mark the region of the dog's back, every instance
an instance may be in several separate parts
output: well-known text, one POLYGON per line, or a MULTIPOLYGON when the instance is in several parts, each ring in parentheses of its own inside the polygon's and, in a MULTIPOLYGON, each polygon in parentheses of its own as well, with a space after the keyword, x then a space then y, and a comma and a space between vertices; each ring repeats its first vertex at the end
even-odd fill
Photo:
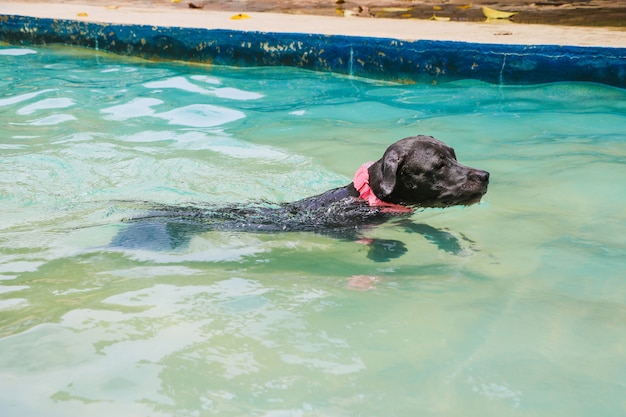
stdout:
POLYGON ((309 231, 347 238, 354 238, 363 229, 379 224, 391 218, 412 213, 412 207, 446 207, 452 205, 469 205, 478 202, 486 192, 490 173, 462 165, 457 161, 454 150, 435 138, 424 136, 416 136, 403 139, 389 146, 383 156, 378 161, 365 163, 356 171, 353 182, 343 187, 333 189, 319 195, 293 202, 277 204, 266 203, 219 206, 211 205, 167 205, 151 204, 141 215, 130 220, 131 225, 116 238, 117 243, 140 241, 140 234, 162 236, 175 247, 189 240, 192 234, 210 230, 231 230, 249 232, 282 232, 309 231))

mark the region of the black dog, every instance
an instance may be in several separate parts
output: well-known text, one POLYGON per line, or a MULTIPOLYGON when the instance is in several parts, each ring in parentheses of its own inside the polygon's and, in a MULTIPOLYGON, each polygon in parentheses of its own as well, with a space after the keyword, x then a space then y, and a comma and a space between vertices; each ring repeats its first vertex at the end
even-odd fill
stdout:
MULTIPOLYGON (((364 164, 356 173, 352 183, 303 200, 275 205, 269 204, 259 204, 247 206, 181 206, 151 205, 149 213, 131 220, 163 226, 173 248, 188 241, 191 233, 209 230, 235 230, 265 232, 296 231, 312 231, 353 239, 357 230, 381 223, 391 218, 411 214, 414 207, 445 207, 455 205, 469 205, 479 202, 487 190, 490 173, 462 165, 457 160, 453 149, 433 137, 425 136, 407 137, 392 144, 378 161, 364 164)), ((117 245, 128 246, 135 238, 118 236, 117 245)), ((414 227, 410 230, 422 230, 414 227)))
POLYGON ((372 211, 386 213, 406 213, 412 211, 407 206, 430 207, 445 207, 455 205, 469 205, 479 202, 487 190, 489 179, 489 172, 468 167, 458 163, 454 150, 437 139, 427 136, 415 136, 400 140, 388 147, 382 158, 375 162, 365 164, 356 172, 353 182, 346 186, 331 190, 320 195, 282 205, 293 210, 307 210, 330 206, 337 203, 362 205, 366 202, 372 211))

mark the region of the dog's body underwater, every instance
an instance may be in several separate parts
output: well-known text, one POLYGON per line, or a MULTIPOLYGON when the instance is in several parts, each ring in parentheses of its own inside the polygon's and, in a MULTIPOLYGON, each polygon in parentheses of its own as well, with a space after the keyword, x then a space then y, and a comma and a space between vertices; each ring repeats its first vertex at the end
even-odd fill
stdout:
MULTIPOLYGON (((411 214, 414 207, 444 207, 456 205, 469 205, 479 202, 488 189, 489 172, 461 165, 457 160, 453 149, 433 137, 425 136, 415 136, 403 139, 392 144, 378 161, 363 164, 357 171, 351 183, 299 201, 276 204, 231 205, 227 206, 193 205, 166 205, 150 204, 150 210, 128 221, 144 223, 146 232, 151 226, 158 225, 173 241, 180 242, 187 240, 190 234, 210 230, 235 230, 256 232, 309 231, 347 237, 355 235, 355 231, 381 223, 392 218, 411 214)), ((124 244, 124 236, 118 236, 117 243, 124 244)))

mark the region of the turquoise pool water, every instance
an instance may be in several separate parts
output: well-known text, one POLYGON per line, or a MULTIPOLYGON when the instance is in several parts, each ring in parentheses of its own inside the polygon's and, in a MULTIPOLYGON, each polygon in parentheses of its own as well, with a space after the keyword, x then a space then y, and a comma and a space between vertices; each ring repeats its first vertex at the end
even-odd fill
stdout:
POLYGON ((26 49, 0 45, 0 415, 5 416, 502 416, 623 416, 626 412, 626 91, 601 85, 569 83, 519 87, 490 85, 470 80, 438 85, 399 85, 285 68, 224 68, 126 59, 92 51, 60 48, 26 49), (387 145, 400 138, 421 133, 433 135, 453 146, 462 163, 491 171, 490 189, 480 206, 419 211, 410 220, 432 232, 424 236, 392 222, 367 232, 366 236, 403 241, 409 252, 385 263, 370 260, 366 245, 308 233, 258 234, 208 231, 194 235, 188 244, 169 249, 111 247, 110 243, 126 225, 122 220, 142 210, 138 200, 164 203, 290 201, 348 183, 361 162, 378 158, 387 145))

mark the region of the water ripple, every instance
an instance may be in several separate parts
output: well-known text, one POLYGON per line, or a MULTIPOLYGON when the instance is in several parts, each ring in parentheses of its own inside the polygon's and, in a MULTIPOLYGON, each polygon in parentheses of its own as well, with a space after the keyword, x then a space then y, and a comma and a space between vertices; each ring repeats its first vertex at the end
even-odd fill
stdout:
POLYGON ((0 99, 0 107, 3 107, 19 103, 25 101, 29 100, 42 94, 45 94, 50 92, 57 91, 54 89, 46 89, 30 93, 26 93, 2 99, 0 99))
POLYGON ((156 112, 151 107, 165 103, 161 100, 152 98, 136 98, 127 103, 101 109, 100 112, 105 114, 105 119, 121 121, 133 118, 151 116, 156 112))
POLYGON ((245 118, 245 114, 240 111, 214 105, 204 104, 196 104, 175 109, 167 112, 155 114, 155 116, 166 120, 171 124, 195 127, 213 127, 232 122, 240 119, 245 118))
POLYGON ((75 104, 74 100, 67 98, 51 98, 49 99, 45 99, 29 105, 25 106, 17 111, 17 114, 22 115, 29 115, 38 111, 48 109, 59 109, 71 107, 75 104))
POLYGON ((21 56, 26 55, 37 54, 37 51, 31 49, 23 48, 0 48, 0 56, 21 56))
MULTIPOLYGON (((156 81, 145 83, 144 86, 151 89, 176 89, 199 94, 214 95, 220 98, 224 98, 234 100, 253 100, 261 98, 265 95, 246 91, 231 87, 217 88, 204 88, 192 83, 183 77, 174 77, 169 79, 161 81, 156 81)), ((196 80, 210 83, 214 83, 215 79, 197 76, 191 78, 196 80)))

